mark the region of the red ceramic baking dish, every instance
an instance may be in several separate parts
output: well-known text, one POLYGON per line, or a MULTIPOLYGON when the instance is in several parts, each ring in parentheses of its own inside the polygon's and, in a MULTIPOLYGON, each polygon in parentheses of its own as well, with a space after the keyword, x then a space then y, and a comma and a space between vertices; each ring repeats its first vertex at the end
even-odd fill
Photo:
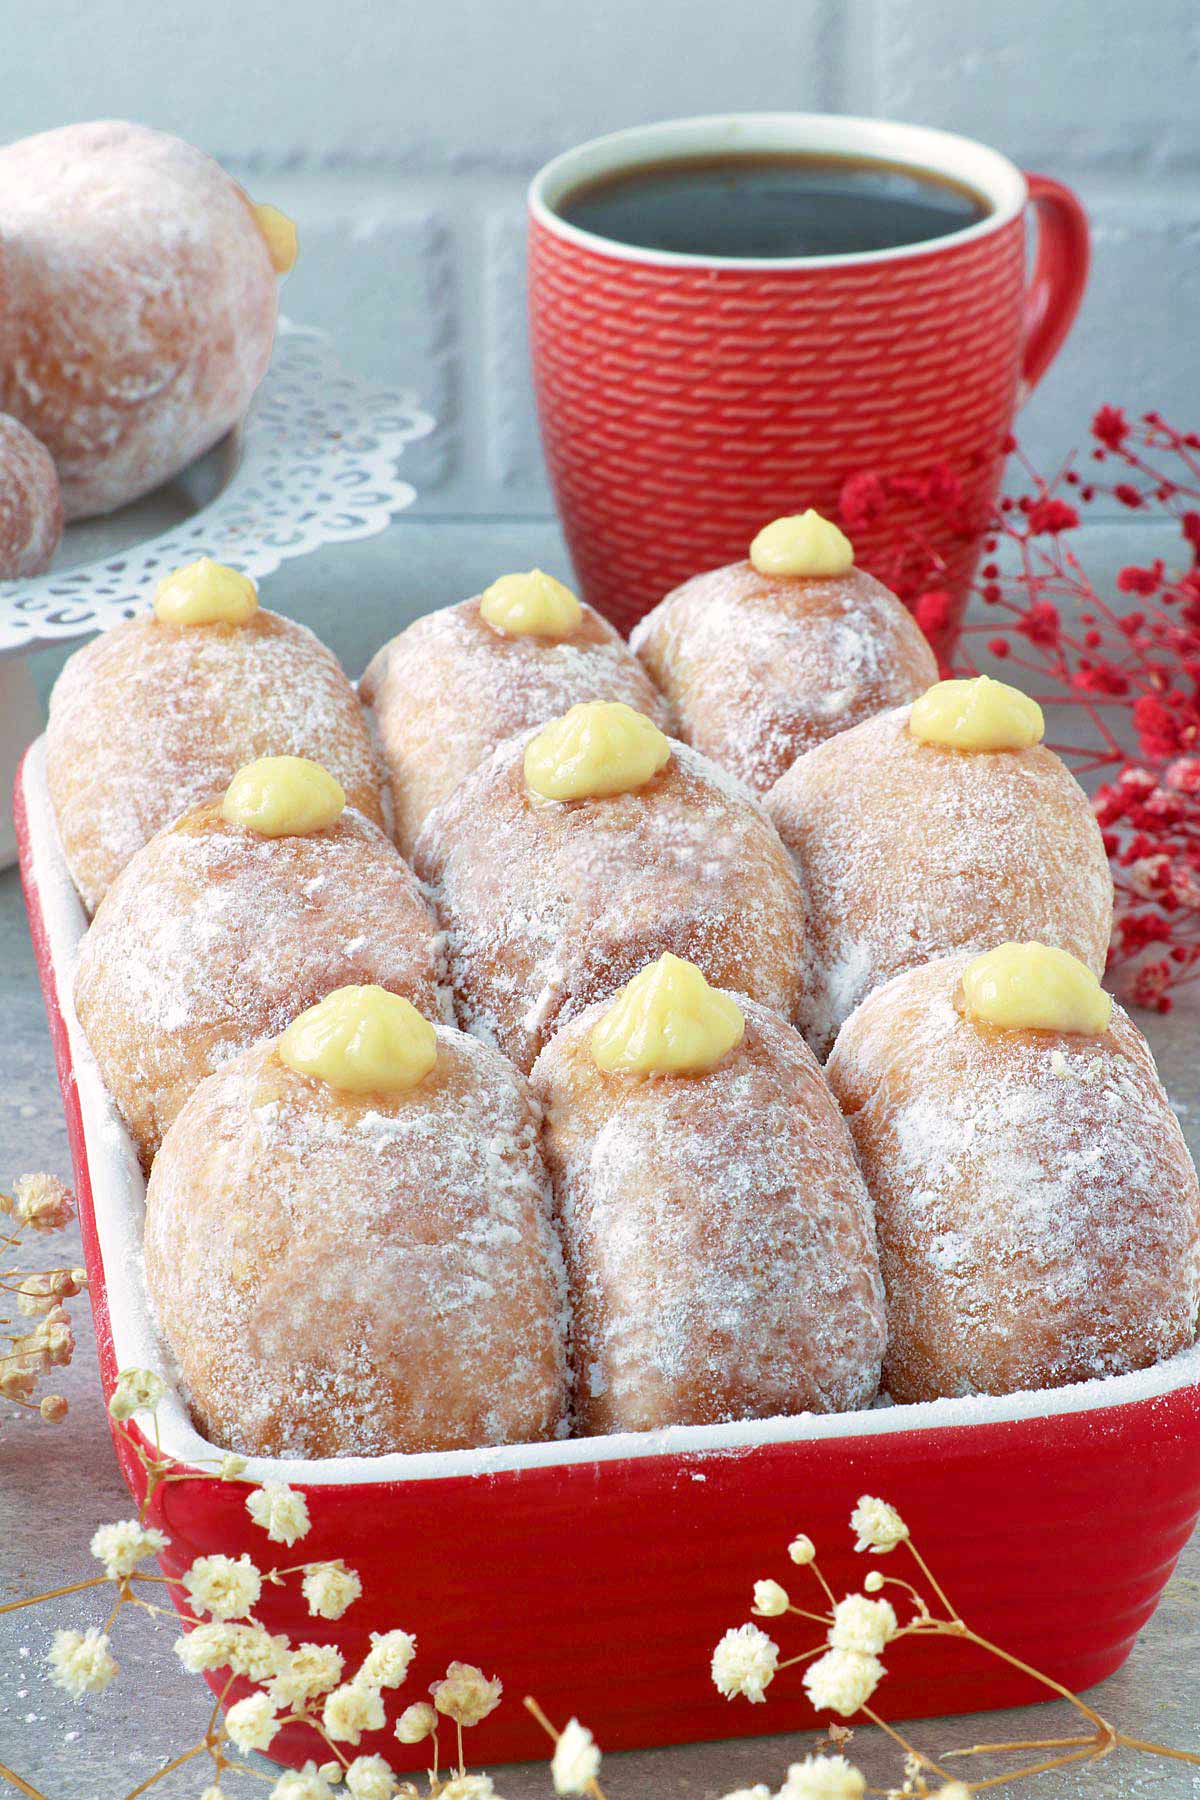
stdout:
MULTIPOLYGON (((361 1573, 364 1596, 333 1626, 309 1617, 295 1585, 265 1589, 260 1615, 273 1632, 336 1643, 354 1668, 374 1631, 403 1626, 420 1646, 407 1685, 389 1698, 398 1712, 456 1657, 502 1675, 508 1700, 472 1735, 472 1758, 485 1763, 545 1754, 546 1743, 518 1701, 533 1693, 555 1721, 576 1713, 610 1750, 812 1726, 797 1671, 778 1677, 766 1707, 722 1700, 708 1676, 711 1648, 727 1627, 747 1620, 754 1578, 804 1579, 787 1561, 786 1544, 801 1529, 814 1539, 836 1591, 860 1587, 867 1564, 854 1554, 847 1519, 860 1493, 880 1494, 899 1508, 946 1589, 976 1629, 1078 1691, 1119 1667, 1155 1605, 1200 1512, 1200 1349, 1152 1370, 1045 1392, 488 1450, 249 1465, 252 1479, 285 1479, 306 1492, 312 1523, 304 1560, 343 1558, 361 1573)), ((18 776, 15 807, 24 888, 67 1118, 105 1394, 121 1365, 152 1366, 171 1376, 145 1300, 139 1254, 144 1187, 130 1141, 105 1094, 74 1015, 71 992, 75 948, 87 923, 67 875, 47 797, 41 744, 33 745, 18 776)), ((874 1704, 893 1719, 1001 1707, 1043 1697, 1027 1679, 965 1646, 938 1640, 896 1646, 874 1704)), ((177 1575, 200 1553, 248 1551, 261 1564, 268 1544, 244 1511, 245 1490, 207 1477, 159 1488, 152 1516, 172 1537, 163 1568, 177 1575)), ((163 1449, 191 1468, 216 1454, 196 1431, 176 1385, 158 1413, 163 1449)), ((297 1762, 317 1749, 307 1730, 295 1728, 272 1751, 297 1762)), ((136 1498, 144 1491, 140 1463, 118 1437, 123 1472, 136 1498)), ((423 1756, 382 1735, 371 1747, 419 1765, 423 1756)))

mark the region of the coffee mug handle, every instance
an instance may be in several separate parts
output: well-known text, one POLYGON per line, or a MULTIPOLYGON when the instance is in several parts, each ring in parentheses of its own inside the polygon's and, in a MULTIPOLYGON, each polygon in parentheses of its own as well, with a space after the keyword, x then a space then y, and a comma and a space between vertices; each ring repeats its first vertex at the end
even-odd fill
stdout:
POLYGON ((1025 300, 1025 332, 1020 399, 1024 401, 1045 372, 1061 346, 1075 318, 1086 286, 1090 257, 1090 232, 1086 213, 1078 197, 1063 184, 1042 175, 1026 173, 1029 201, 1038 213, 1036 254, 1025 300))

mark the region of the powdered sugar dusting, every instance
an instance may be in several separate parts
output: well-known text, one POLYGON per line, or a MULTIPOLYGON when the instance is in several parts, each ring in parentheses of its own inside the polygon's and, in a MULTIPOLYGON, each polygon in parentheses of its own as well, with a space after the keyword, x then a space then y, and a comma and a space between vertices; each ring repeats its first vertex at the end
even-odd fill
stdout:
POLYGON ((208 448, 243 415, 269 361, 276 320, 278 286, 262 236, 240 188, 210 157, 180 140, 129 122, 103 121, 65 126, 6 145, 0 155, 0 216, 5 247, 5 301, 0 359, 0 409, 17 417, 50 449, 61 475, 69 518, 106 512, 157 486, 208 448))
POLYGON ((587 1047, 603 1006, 591 1007, 556 1036, 537 1061, 532 1081, 546 1109, 545 1146, 565 1242, 571 1284, 577 1405, 583 1430, 599 1432, 868 1405, 876 1391, 884 1339, 882 1294, 869 1201, 847 1131, 811 1054, 798 1035, 769 1009, 738 995, 747 1020, 743 1042, 712 1071, 699 1077, 634 1077, 601 1073, 587 1047))
POLYGON ((110 888, 82 945, 75 989, 76 1006, 93 1051, 148 1164, 166 1127, 200 1079, 253 1043, 281 1032, 293 1017, 339 986, 369 981, 402 994, 430 1017, 449 1016, 437 976, 440 939, 413 875, 380 829, 351 808, 329 830, 272 839, 224 823, 215 804, 193 811, 141 849, 110 888))
POLYGON ((1192 1343, 1200 1301, 1200 1193, 1184 1140, 1157 1077, 1145 1040, 1118 1006, 1104 1037, 980 1028, 959 1014, 953 999, 969 956, 963 953, 896 977, 875 992, 846 1023, 828 1065, 828 1076, 846 1112, 876 1205, 882 1262, 889 1299, 889 1346, 884 1383, 899 1400, 1053 1385, 1144 1367, 1192 1343))
POLYGON ((827 580, 764 576, 747 560, 696 576, 664 599, 635 629, 630 643, 676 708, 682 738, 736 773, 756 791, 764 794, 801 753, 875 713, 913 699, 937 679, 936 659, 914 619, 888 589, 860 569, 827 580))
POLYGON ((147 1189, 146 1272, 162 1328, 179 1362, 197 1420, 215 1442, 247 1453, 306 1456, 503 1444, 549 1438, 565 1430, 564 1279, 538 1144, 538 1114, 523 1080, 490 1049, 441 1025, 436 1070, 409 1093, 358 1099, 291 1071, 263 1044, 227 1065, 197 1090, 170 1129, 147 1189))
POLYGON ((986 950, 1005 940, 1038 940, 1066 949, 1103 973, 1111 924, 1112 882, 1101 836, 1083 791, 1058 758, 1040 746, 1017 753, 966 753, 920 743, 907 730, 909 707, 903 707, 864 723, 800 757, 764 801, 796 863, 808 912, 810 978, 798 1018, 817 1054, 826 1054, 840 1025, 865 996, 893 974, 955 949, 986 950))
POLYGON ((505 738, 547 722, 582 701, 623 701, 666 727, 669 716, 665 702, 612 625, 587 606, 572 637, 560 641, 500 634, 481 618, 479 597, 421 616, 377 653, 359 684, 363 699, 373 710, 391 774, 397 841, 408 855, 428 814, 505 738))
POLYGON ((522 771, 527 734, 504 743, 428 820, 415 855, 447 935, 449 965, 459 1022, 528 1069, 549 1037, 584 1006, 611 993, 666 949, 697 963, 713 983, 746 992, 788 1016, 795 1014, 802 980, 803 916, 799 887, 785 850, 761 808, 737 780, 694 751, 675 742, 670 762, 649 784, 631 794, 565 803, 541 800, 527 792, 522 771))
POLYGON ((335 657, 306 627, 260 609, 244 627, 165 628, 151 618, 118 624, 69 657, 52 693, 47 738, 47 774, 68 862, 87 908, 93 912, 113 878, 148 838, 192 805, 221 793, 239 767, 264 755, 301 754, 322 763, 342 782, 349 802, 378 823, 385 823, 382 802, 383 775, 361 708, 335 657))

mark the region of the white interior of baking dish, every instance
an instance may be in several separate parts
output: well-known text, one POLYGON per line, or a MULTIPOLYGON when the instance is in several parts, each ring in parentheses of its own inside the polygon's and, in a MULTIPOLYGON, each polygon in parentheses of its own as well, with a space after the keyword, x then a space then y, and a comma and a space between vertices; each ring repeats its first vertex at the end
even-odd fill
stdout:
MULTIPOLYGON (((1152 1398, 1200 1380, 1200 1345, 1148 1370, 1076 1384, 1055 1390, 949 1400, 832 1415, 809 1414, 730 1424, 463 1451, 320 1459, 252 1459, 247 1472, 252 1479, 316 1484, 433 1479, 626 1458, 684 1454, 707 1455, 799 1440, 853 1438, 1090 1411, 1152 1398)), ((141 1251, 145 1185, 131 1139, 105 1089, 75 1014, 72 997, 75 960, 87 921, 67 871, 46 787, 44 741, 39 739, 25 759, 23 778, 33 871, 72 1056, 118 1367, 149 1367, 165 1375, 170 1387, 158 1414, 163 1451, 192 1466, 219 1459, 221 1452, 194 1429, 168 1354, 152 1321, 144 1286, 141 1251)))

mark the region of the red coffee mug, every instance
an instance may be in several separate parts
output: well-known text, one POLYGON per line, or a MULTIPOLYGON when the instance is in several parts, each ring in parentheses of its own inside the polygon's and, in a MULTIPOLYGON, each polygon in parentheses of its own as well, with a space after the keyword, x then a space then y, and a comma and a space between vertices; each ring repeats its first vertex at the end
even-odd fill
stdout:
POLYGON ((628 130, 584 144, 547 164, 530 187, 530 309, 535 386, 548 467, 576 572, 586 597, 625 631, 680 580, 741 557, 764 521, 811 506, 835 515, 846 479, 858 473, 919 475, 944 464, 958 477, 962 502, 953 520, 898 501, 853 531, 857 561, 887 578, 900 544, 918 531, 942 563, 936 584, 951 600, 936 646, 945 653, 956 633, 1015 411, 1049 364, 1070 328, 1085 286, 1090 248, 1086 215, 1071 191, 968 139, 919 127, 834 115, 774 114, 688 119, 628 130), (564 222, 555 206, 582 183, 633 166, 705 154, 798 152, 872 159, 927 170, 978 191, 990 211, 970 227, 914 246, 848 255, 764 260, 652 251, 611 241, 564 222), (1027 280, 1025 219, 1029 204, 1038 211, 1037 249, 1027 280))

